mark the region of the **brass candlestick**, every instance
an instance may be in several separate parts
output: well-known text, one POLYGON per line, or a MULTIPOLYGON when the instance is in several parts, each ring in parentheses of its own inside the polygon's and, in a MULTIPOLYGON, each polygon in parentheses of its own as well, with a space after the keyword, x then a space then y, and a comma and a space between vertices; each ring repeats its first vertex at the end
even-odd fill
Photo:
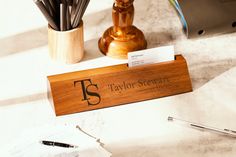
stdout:
POLYGON ((133 4, 134 0, 115 0, 114 4, 113 5, 112 15, 113 21, 114 26, 108 28, 100 39, 98 43, 99 48, 102 53, 108 56, 115 58, 122 59, 126 59, 127 57, 128 52, 140 50, 144 49, 147 47, 147 43, 145 39, 144 34, 139 29, 132 25, 133 24, 134 14, 134 8, 133 4))

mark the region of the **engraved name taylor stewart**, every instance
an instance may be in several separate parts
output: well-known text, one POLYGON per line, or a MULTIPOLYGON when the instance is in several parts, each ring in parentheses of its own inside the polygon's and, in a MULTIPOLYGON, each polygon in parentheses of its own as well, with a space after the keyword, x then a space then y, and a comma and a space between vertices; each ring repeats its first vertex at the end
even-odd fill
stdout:
POLYGON ((137 81, 131 82, 124 81, 121 83, 116 83, 108 84, 108 87, 111 92, 118 92, 125 91, 130 89, 139 88, 151 87, 155 88, 159 88, 159 85, 161 89, 163 86, 164 85, 170 85, 170 82, 168 78, 158 78, 156 79, 149 80, 145 79, 141 79, 137 81))

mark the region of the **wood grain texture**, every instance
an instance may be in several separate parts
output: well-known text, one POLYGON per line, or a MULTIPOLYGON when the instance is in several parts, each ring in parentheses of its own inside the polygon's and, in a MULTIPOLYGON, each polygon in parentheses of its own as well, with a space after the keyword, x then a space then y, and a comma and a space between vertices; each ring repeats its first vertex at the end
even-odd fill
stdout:
POLYGON ((88 70, 69 73, 51 76, 48 76, 49 84, 49 90, 51 95, 50 99, 52 100, 55 110, 57 116, 85 111, 120 105, 125 104, 173 95, 192 91, 192 87, 186 61, 181 55, 177 55, 175 61, 130 68, 125 64, 88 70))
POLYGON ((56 61, 68 64, 73 64, 78 62, 83 58, 84 54, 84 40, 83 23, 81 23, 81 24, 79 27, 72 30, 66 31, 57 31, 53 30, 49 25, 48 30, 48 40, 49 52, 51 59, 56 61))

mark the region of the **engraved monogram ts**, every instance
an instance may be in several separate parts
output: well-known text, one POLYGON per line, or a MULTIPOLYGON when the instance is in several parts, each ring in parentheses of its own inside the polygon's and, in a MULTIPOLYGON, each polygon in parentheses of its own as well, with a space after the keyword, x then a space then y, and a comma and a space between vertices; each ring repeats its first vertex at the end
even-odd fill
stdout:
POLYGON ((93 84, 91 80, 92 79, 84 79, 86 80, 82 80, 74 81, 74 87, 77 87, 78 85, 78 83, 81 87, 83 95, 83 97, 82 101, 87 101, 87 102, 89 106, 94 105, 98 105, 101 101, 101 96, 97 93, 93 91, 90 90, 94 89, 98 90, 98 88, 97 84, 93 84))

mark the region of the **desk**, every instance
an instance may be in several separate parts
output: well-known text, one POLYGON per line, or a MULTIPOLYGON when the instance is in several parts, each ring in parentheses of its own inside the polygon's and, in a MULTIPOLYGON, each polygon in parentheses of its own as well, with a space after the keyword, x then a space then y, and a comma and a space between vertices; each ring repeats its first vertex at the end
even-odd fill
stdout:
MULTIPOLYGON (((47 31, 44 19, 33 3, 28 1, 22 2, 26 9, 19 9, 17 4, 11 6, 15 12, 4 18, 5 24, 1 24, 1 29, 0 38, 1 51, 0 56, 0 125, 0 146, 7 142, 12 141, 27 129, 47 125, 63 124, 79 125, 88 132, 102 139, 107 149, 112 152, 114 157, 146 157, 163 156, 167 157, 177 156, 181 157, 188 156, 216 157, 225 156, 235 156, 236 152, 235 139, 193 129, 167 122, 167 117, 172 116, 221 128, 228 128, 236 130, 236 125, 235 121, 236 113, 236 33, 201 39, 187 40, 182 30, 181 24, 175 11, 167 1, 159 0, 151 0, 147 1, 135 0, 136 14, 134 24, 144 32, 150 48, 174 43, 176 52, 183 54, 187 60, 194 89, 192 93, 136 103, 128 105, 58 117, 56 117, 46 97, 47 87, 46 75, 48 75, 124 63, 125 61, 112 59, 101 55, 97 47, 97 41, 107 27, 111 25, 111 12, 112 0, 106 0, 100 1, 92 0, 84 19, 85 25, 85 42, 86 56, 82 62, 74 65, 64 65, 51 62, 48 56, 47 43, 47 31), (8 18, 16 19, 10 22, 8 18)), ((9 1, 4 8, 1 4, 0 10, 4 10, 14 2, 9 1)))

